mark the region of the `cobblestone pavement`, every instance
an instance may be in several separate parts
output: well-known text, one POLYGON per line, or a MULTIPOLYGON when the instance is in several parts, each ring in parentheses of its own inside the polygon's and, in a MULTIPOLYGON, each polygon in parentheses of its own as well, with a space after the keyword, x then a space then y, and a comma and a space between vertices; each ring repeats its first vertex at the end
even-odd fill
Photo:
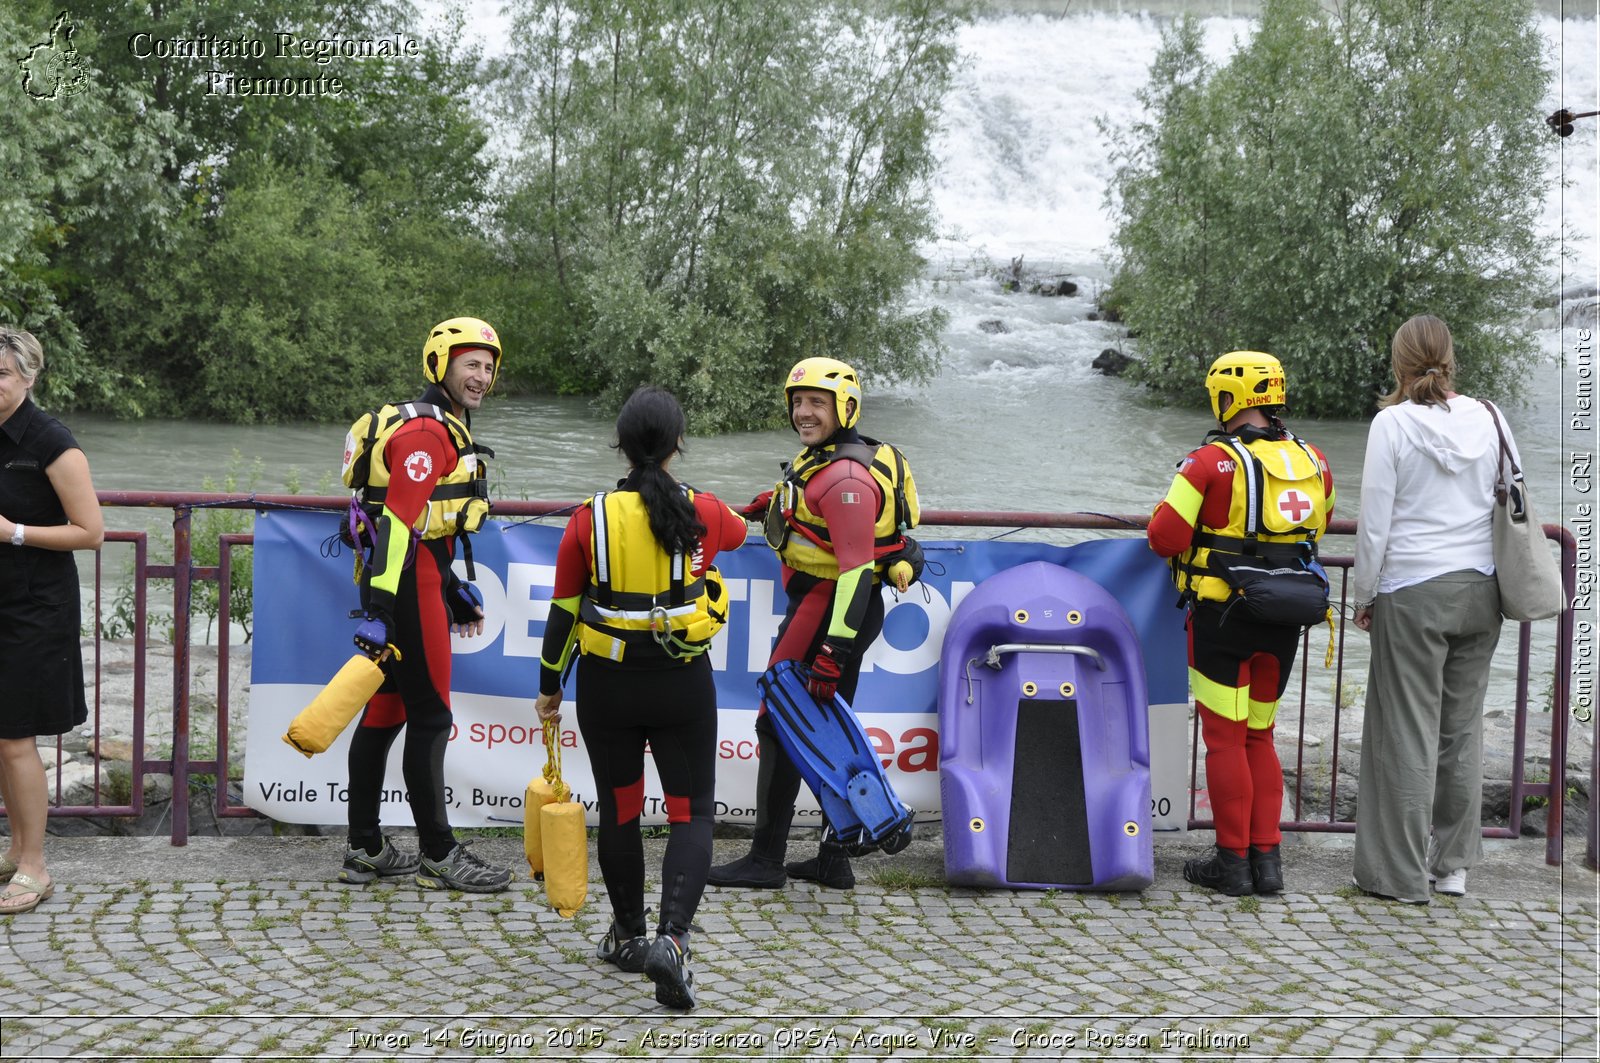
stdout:
MULTIPOLYGON (((945 887, 938 843, 858 862, 859 887, 842 893, 798 882, 781 891, 707 891, 692 944, 699 1007, 685 1015, 656 1006, 650 982, 595 961, 592 948, 609 915, 597 872, 584 911, 563 920, 525 875, 504 895, 468 896, 421 890, 408 881, 351 888, 333 881, 343 844, 334 838, 198 838, 177 849, 161 838, 50 839, 57 894, 34 913, 0 921, 0 1059, 282 1059, 709 1058, 1596 1059, 1596 878, 1572 855, 1563 869, 1542 866, 1542 842, 1493 845, 1467 896, 1413 908, 1361 896, 1350 887, 1348 839, 1285 845, 1289 891, 1277 898, 1214 898, 1181 881, 1181 859, 1202 852, 1210 835, 1157 843, 1157 884, 1139 894, 979 891, 945 887)), ((520 841, 496 837, 476 843, 490 859, 520 863, 520 841)), ((738 854, 743 843, 718 842, 718 860, 738 854)))

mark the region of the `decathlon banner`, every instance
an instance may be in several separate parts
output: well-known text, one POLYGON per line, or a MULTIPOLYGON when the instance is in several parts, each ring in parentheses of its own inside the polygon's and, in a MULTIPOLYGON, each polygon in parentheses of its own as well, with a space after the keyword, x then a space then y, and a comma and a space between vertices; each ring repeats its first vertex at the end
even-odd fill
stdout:
MULTIPOLYGON (((1017 542, 924 542, 932 570, 898 602, 887 590, 884 634, 866 654, 855 706, 901 797, 924 820, 939 819, 937 676, 942 639, 951 610, 979 582, 998 571, 1036 559, 1068 566, 1095 579, 1116 595, 1141 635, 1152 707, 1186 705, 1185 637, 1165 566, 1140 540, 1105 540, 1065 548, 1017 542)), ((324 545, 337 524, 333 514, 263 510, 254 522, 254 646, 244 789, 249 806, 280 821, 323 824, 346 823, 348 729, 329 750, 308 760, 281 739, 287 726, 353 653, 350 611, 358 605, 349 550, 328 557, 324 545)), ((561 527, 490 521, 474 539, 474 563, 486 606, 486 632, 476 638, 453 638, 452 705, 455 720, 446 761, 447 796, 453 825, 521 824, 525 786, 544 766, 543 738, 534 713, 538 665, 561 527)), ((754 543, 717 558, 731 597, 730 622, 711 647, 719 701, 717 808, 719 819, 754 822, 756 677, 763 671, 785 609, 774 553, 756 535, 754 543)), ((572 679, 563 702, 562 777, 593 812, 593 781, 576 719, 577 689, 572 679)), ((403 735, 391 752, 381 814, 386 825, 411 824, 400 764, 403 735)), ((647 758, 646 822, 665 822, 660 785, 647 758)), ((821 823, 820 812, 806 791, 796 823, 821 823)), ((1169 764, 1151 766, 1183 787, 1181 750, 1169 764)), ((1169 793, 1157 799, 1156 828, 1163 827, 1161 800, 1183 807, 1169 793)))

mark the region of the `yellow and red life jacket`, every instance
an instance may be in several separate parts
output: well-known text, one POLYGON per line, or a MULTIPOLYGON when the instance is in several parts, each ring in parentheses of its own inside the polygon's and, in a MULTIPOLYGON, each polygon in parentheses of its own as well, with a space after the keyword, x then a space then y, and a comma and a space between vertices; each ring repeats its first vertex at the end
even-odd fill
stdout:
POLYGON ((1221 436, 1210 441, 1233 456, 1232 489, 1227 526, 1219 529, 1196 527, 1190 548, 1172 560, 1174 579, 1180 592, 1202 600, 1227 601, 1235 595, 1234 589, 1212 570, 1212 552, 1257 556, 1267 560, 1315 560, 1313 545, 1326 529, 1328 507, 1323 464, 1303 441, 1291 434, 1285 439, 1256 439, 1246 442, 1237 436, 1221 436))
MULTIPOLYGON (((592 512, 592 570, 579 607, 579 650, 619 662, 638 660, 642 656, 689 660, 706 651, 714 634, 727 622, 728 596, 718 569, 711 565, 701 577, 691 576, 692 559, 680 552, 669 554, 655 541, 644 500, 637 491, 600 492, 586 502, 592 512)), ((695 492, 684 486, 685 494, 692 504, 695 492)))
POLYGON ((406 422, 421 417, 437 420, 446 428, 459 456, 453 470, 438 479, 427 505, 413 526, 420 539, 436 539, 478 531, 489 511, 486 458, 493 458, 493 451, 474 443, 465 422, 440 407, 425 402, 408 402, 372 410, 358 418, 347 433, 341 477, 346 486, 357 492, 364 507, 375 517, 385 502, 392 473, 386 462, 386 450, 390 437, 406 422))

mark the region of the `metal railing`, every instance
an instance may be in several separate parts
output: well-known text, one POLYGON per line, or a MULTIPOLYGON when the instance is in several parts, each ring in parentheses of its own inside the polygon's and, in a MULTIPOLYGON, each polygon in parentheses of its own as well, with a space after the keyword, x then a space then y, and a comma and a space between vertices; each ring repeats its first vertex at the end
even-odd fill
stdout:
MULTIPOLYGON (((193 518, 198 509, 291 509, 342 512, 349 502, 346 497, 206 493, 100 492, 102 507, 172 510, 172 563, 149 564, 148 532, 108 531, 107 542, 132 544, 133 642, 132 743, 128 800, 108 802, 102 788, 101 710, 102 624, 105 584, 102 555, 96 555, 94 600, 93 799, 89 804, 64 805, 61 782, 62 746, 57 742, 57 788, 49 810, 52 816, 138 817, 144 813, 144 782, 147 776, 169 776, 172 784, 171 844, 182 847, 190 835, 188 792, 196 775, 215 779, 214 813, 219 817, 257 817, 256 811, 229 801, 229 662, 232 649, 228 608, 232 591, 234 550, 254 542, 250 533, 219 534, 218 565, 196 565, 192 548, 193 518), (216 748, 213 756, 194 760, 191 747, 193 588, 200 581, 215 581, 221 613, 217 641, 216 748), (149 758, 147 736, 149 582, 152 578, 172 580, 173 681, 171 694, 172 746, 170 758, 149 758)), ((1546 861, 1554 865, 1562 861, 1568 705, 1571 679, 1574 616, 1570 605, 1557 620, 1547 778, 1530 782, 1524 775, 1531 667, 1531 625, 1519 623, 1514 742, 1511 764, 1509 821, 1506 827, 1484 827, 1485 837, 1520 837, 1523 801, 1542 797, 1547 803, 1546 861)), ((1323 555, 1324 567, 1339 571, 1333 718, 1325 820, 1307 816, 1305 723, 1310 670, 1302 665, 1297 705, 1286 699, 1278 718, 1299 720, 1294 786, 1282 828, 1288 831, 1354 831, 1354 820, 1339 820, 1339 730, 1345 706, 1342 701, 1348 581, 1351 556, 1323 555)), ((923 512, 922 527, 1142 532, 1149 520, 1146 516, 1075 513, 932 511, 923 512)), ((572 503, 504 500, 495 504, 496 517, 530 518, 570 512, 572 503)), ((1575 584, 1576 543, 1565 527, 1545 525, 1546 536, 1560 544, 1563 576, 1570 603, 1575 584)), ((1197 816, 1198 732, 1191 736, 1189 828, 1210 829, 1212 821, 1197 816)), ((1354 535, 1354 521, 1334 520, 1327 531, 1333 537, 1354 535)), ((1311 651, 1311 638, 1321 627, 1308 630, 1302 642, 1302 662, 1311 651)), ((1597 796, 1590 778, 1591 824, 1597 796)))

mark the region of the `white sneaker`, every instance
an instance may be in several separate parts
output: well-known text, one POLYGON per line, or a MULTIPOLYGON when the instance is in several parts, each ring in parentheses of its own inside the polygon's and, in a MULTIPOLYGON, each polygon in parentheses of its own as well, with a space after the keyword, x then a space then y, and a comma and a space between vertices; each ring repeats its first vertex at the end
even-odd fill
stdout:
POLYGON ((1434 882, 1435 892, 1443 895, 1459 897, 1464 896, 1466 891, 1466 870, 1460 869, 1436 878, 1430 875, 1430 879, 1434 882))

